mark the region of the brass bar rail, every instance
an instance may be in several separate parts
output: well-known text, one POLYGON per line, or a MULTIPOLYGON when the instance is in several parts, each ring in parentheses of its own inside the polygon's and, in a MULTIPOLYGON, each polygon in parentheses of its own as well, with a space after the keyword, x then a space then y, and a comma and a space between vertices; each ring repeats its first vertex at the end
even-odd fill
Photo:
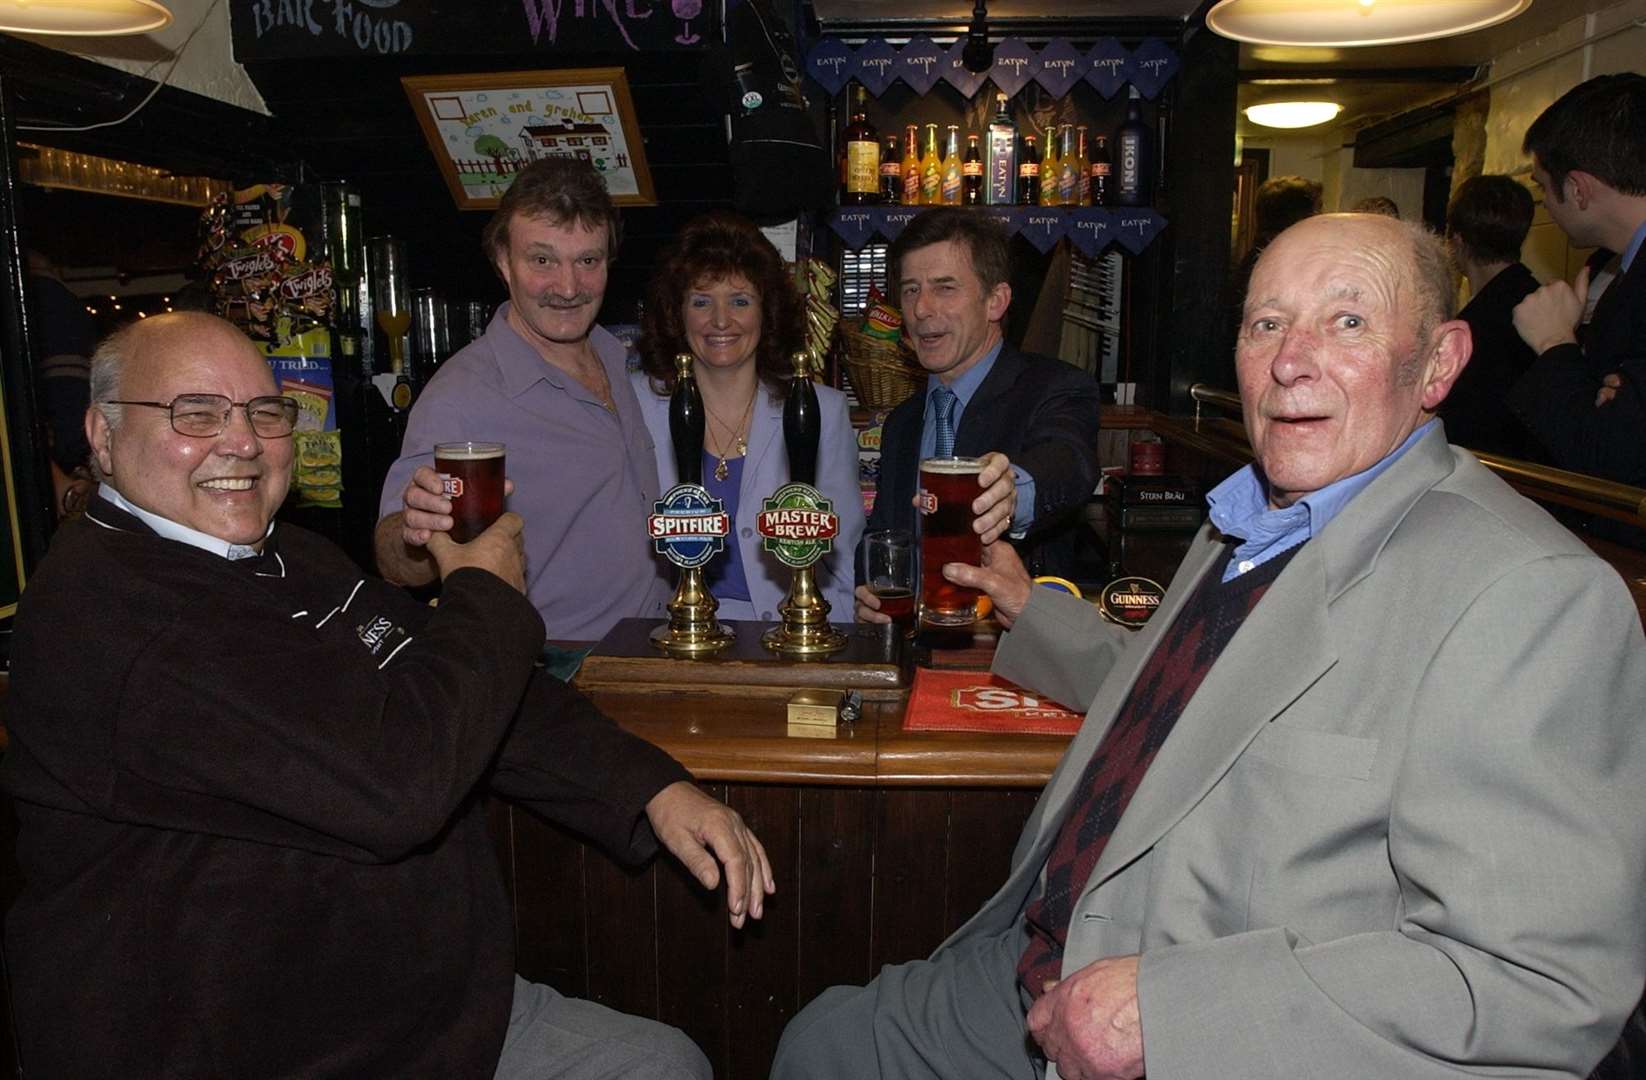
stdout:
MULTIPOLYGON (((1646 489, 1640 488, 1579 473, 1481 451, 1472 451, 1482 463, 1528 496, 1594 511, 1638 525, 1646 525, 1646 489)), ((1199 382, 1190 387, 1190 396, 1195 402, 1194 420, 1199 423, 1203 404, 1239 414, 1240 395, 1199 382)))

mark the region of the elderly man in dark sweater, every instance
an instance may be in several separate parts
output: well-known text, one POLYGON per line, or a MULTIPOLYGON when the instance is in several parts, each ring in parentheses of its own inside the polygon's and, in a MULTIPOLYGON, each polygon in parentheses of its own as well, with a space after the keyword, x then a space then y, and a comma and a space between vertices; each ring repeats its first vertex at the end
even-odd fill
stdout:
POLYGON ((22 1056, 32 1076, 242 1076, 709 1076, 707 1061, 679 1031, 561 996, 514 976, 511 916, 481 807, 486 790, 522 801, 629 862, 649 858, 661 841, 709 888, 725 873, 732 923, 759 916, 772 880, 764 851, 735 812, 702 794, 669 756, 620 730, 577 694, 534 668, 545 629, 522 593, 521 520, 509 514, 470 544, 434 543, 444 589, 436 609, 360 572, 328 541, 272 520, 288 489, 295 402, 278 396, 267 364, 237 329, 208 315, 180 314, 149 319, 107 341, 94 359, 87 431, 104 488, 82 520, 67 524, 31 582, 18 615, 13 657, 13 723, 3 779, 17 801, 25 888, 5 926, 22 1056))

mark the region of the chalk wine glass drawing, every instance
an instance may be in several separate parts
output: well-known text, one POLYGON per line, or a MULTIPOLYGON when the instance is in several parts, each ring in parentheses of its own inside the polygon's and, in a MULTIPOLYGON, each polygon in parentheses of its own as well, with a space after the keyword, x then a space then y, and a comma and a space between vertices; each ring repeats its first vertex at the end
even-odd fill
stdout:
POLYGON ((671 7, 673 14, 682 21, 682 30, 673 40, 682 45, 694 45, 702 39, 691 30, 690 21, 702 14, 701 0, 672 0, 671 7))
POLYGON ((401 82, 458 209, 494 209, 520 169, 545 156, 571 156, 589 160, 602 175, 615 203, 621 205, 656 206, 655 194, 624 70, 615 67, 402 77, 401 82))

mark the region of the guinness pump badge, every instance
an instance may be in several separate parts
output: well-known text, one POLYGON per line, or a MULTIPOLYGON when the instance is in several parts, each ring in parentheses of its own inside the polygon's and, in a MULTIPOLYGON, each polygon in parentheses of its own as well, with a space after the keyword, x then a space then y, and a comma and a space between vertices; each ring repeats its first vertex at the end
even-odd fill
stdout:
POLYGON ((1141 628, 1161 604, 1164 594, 1163 588, 1153 580, 1136 575, 1115 579, 1103 588, 1098 604, 1101 614, 1110 621, 1133 630, 1141 628))

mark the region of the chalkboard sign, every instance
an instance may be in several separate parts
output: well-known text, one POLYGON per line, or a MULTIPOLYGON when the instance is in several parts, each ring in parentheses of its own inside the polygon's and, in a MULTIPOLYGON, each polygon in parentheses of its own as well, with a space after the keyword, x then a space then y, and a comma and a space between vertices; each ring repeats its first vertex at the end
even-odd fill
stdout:
POLYGON ((718 6, 698 0, 229 0, 234 54, 237 62, 377 55, 429 56, 441 54, 623 52, 700 49, 719 37, 714 21, 718 6))

